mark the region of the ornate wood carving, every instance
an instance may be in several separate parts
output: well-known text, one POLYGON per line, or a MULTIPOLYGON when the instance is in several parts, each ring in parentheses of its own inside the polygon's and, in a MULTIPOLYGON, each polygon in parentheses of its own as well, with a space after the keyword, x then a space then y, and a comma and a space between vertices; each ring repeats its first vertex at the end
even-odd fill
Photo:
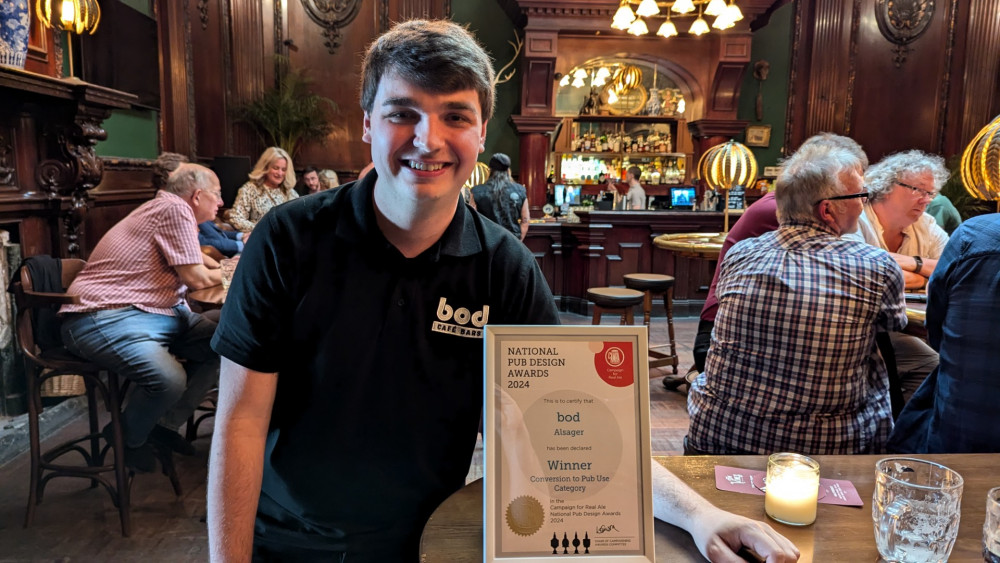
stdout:
POLYGON ((935 0, 875 0, 875 14, 878 27, 883 36, 893 44, 894 62, 896 67, 900 69, 910 50, 908 45, 919 37, 926 31, 934 12, 935 6, 935 0))
POLYGON ((208 29, 209 16, 208 9, 208 0, 198 0, 197 7, 198 10, 202 28, 203 31, 208 29))
POLYGON ((0 186, 13 186, 17 184, 16 170, 14 160, 14 148, 10 143, 8 139, 10 136, 7 131, 0 131, 0 186))
POLYGON ((100 124, 111 114, 110 109, 81 108, 81 112, 75 117, 73 124, 53 124, 53 130, 48 133, 55 138, 59 153, 58 158, 44 159, 36 168, 36 181, 53 201, 60 196, 69 197, 71 201, 69 209, 64 210, 61 217, 67 242, 67 250, 71 256, 78 257, 81 249, 79 242, 82 235, 82 227, 89 201, 89 191, 99 184, 103 175, 103 163, 96 155, 94 147, 99 141, 107 140, 107 133, 100 124))
POLYGON ((334 54, 341 43, 342 37, 341 29, 350 24, 356 18, 361 6, 361 0, 300 0, 308 16, 323 29, 324 43, 330 54, 334 54))
MULTIPOLYGON (((969 26, 966 36, 964 84, 961 102, 954 104, 957 112, 964 108, 964 118, 951 128, 960 129, 962 135, 956 140, 963 148, 987 122, 1000 111, 1000 105, 995 94, 1000 86, 997 69, 1000 69, 1000 51, 994 46, 1000 34, 1000 18, 996 17, 1000 9, 1000 1, 993 0, 989 2, 975 2, 969 4, 969 26)), ((962 80, 961 74, 956 73, 956 80, 962 80)), ((954 32, 953 28, 949 28, 949 35, 953 36, 954 32)))

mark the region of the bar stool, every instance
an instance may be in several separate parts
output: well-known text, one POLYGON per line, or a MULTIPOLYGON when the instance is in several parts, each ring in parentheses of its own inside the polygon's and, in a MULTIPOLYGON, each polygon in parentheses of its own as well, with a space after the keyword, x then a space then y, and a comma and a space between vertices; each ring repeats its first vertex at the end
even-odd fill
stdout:
MULTIPOLYGON (((674 375, 678 373, 677 367, 679 362, 676 350, 675 338, 672 314, 672 296, 675 278, 667 275, 646 273, 633 273, 623 276, 626 288, 642 291, 644 295, 643 303, 644 323, 649 328, 653 294, 662 294, 667 318, 670 350, 669 354, 654 349, 653 345, 649 347, 649 367, 654 368, 671 365, 674 375)), ((657 345, 656 349, 667 345, 657 345)))
POLYGON ((620 314, 620 325, 634 325, 633 307, 642 303, 644 297, 642 292, 631 289, 606 287, 587 288, 587 295, 589 300, 594 303, 594 308, 592 325, 600 325, 603 312, 620 314))

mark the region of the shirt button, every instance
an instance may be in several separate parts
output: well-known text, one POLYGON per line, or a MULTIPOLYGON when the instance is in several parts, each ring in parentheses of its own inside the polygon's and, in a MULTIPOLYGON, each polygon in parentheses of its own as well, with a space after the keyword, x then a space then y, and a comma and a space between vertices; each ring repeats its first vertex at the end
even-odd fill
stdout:
POLYGON ((404 299, 400 298, 397 303, 399 304, 397 305, 401 307, 405 305, 403 304, 405 303, 404 299))

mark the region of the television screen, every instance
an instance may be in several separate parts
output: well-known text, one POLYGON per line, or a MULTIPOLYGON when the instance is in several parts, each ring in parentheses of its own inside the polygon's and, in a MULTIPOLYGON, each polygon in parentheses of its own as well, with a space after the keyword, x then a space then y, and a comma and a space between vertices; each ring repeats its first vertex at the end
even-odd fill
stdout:
POLYGON ((671 207, 676 208, 693 208, 696 201, 696 191, 695 187, 688 186, 686 187, 671 187, 671 207))

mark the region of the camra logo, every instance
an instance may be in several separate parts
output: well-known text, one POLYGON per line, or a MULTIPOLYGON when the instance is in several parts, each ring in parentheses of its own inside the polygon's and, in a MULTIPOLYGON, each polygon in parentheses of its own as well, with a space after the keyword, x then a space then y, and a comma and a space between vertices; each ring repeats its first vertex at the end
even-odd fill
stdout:
POLYGON ((432 323, 432 331, 469 338, 482 338, 482 328, 488 321, 489 305, 484 305, 481 311, 472 312, 468 309, 463 307, 455 309, 447 303, 447 298, 441 297, 436 313, 438 319, 432 323))

